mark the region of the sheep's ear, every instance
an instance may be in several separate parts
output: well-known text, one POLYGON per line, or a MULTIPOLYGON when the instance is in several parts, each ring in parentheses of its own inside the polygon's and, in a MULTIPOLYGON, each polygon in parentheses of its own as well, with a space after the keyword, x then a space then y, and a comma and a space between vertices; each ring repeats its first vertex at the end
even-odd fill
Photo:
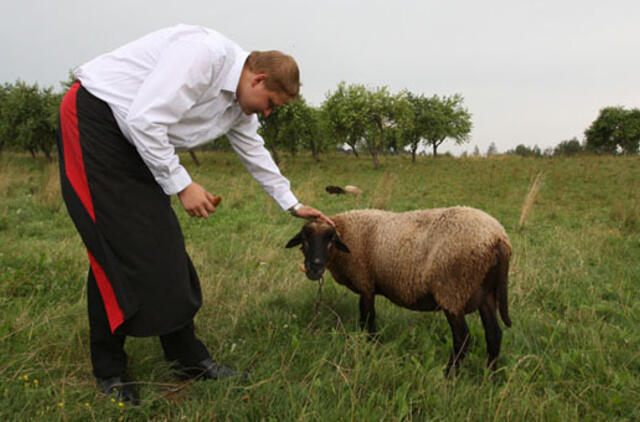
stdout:
POLYGON ((346 253, 350 253, 350 251, 349 249, 339 236, 336 234, 334 237, 334 242, 336 247, 340 250, 346 253))
POLYGON ((302 243, 302 231, 300 231, 300 232, 291 239, 290 239, 286 245, 286 248, 290 248, 300 244, 302 243))

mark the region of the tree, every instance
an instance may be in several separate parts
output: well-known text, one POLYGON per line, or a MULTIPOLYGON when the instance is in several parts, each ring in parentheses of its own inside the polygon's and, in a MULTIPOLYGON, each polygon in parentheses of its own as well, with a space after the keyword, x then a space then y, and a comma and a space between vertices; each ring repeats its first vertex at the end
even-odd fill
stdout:
POLYGON ((422 143, 428 132, 428 126, 429 122, 428 118, 429 108, 431 103, 429 99, 425 98, 423 95, 417 96, 407 91, 403 91, 397 96, 395 107, 395 114, 398 125, 398 135, 401 147, 409 147, 412 157, 412 161, 415 162, 418 148, 422 143))
POLYGON ((601 110, 598 117, 585 132, 586 148, 591 151, 599 153, 615 154, 619 151, 625 154, 637 154, 640 143, 640 109, 627 110, 623 107, 607 107, 601 110))
POLYGON ((305 147, 311 151, 313 157, 316 161, 320 161, 319 154, 331 146, 335 147, 335 141, 330 133, 328 120, 326 114, 322 108, 309 107, 310 117, 310 121, 313 127, 309 137, 303 139, 305 147))
POLYGON ((386 130, 394 125, 393 104, 393 99, 388 91, 386 87, 378 87, 373 91, 365 90, 365 109, 362 111, 365 113, 363 138, 366 146, 373 160, 375 169, 379 169, 380 165, 378 157, 380 153, 384 150, 385 138, 385 134, 386 130))
POLYGON ((283 126, 280 134, 281 138, 281 142, 289 151, 294 157, 300 147, 307 147, 311 149, 313 155, 316 159, 321 147, 320 139, 318 137, 318 117, 313 108, 307 105, 305 99, 301 96, 296 100, 288 103, 281 107, 283 126))
POLYGON ((318 130, 317 116, 311 107, 307 105, 303 97, 299 97, 296 101, 291 101, 280 107, 275 108, 268 117, 258 116, 261 123, 260 132, 265 141, 265 145, 271 150, 275 162, 279 164, 279 157, 278 150, 285 147, 294 157, 300 147, 304 145, 313 145, 312 151, 318 152, 321 147, 320 140, 317 136, 318 130))
POLYGON ((577 154, 583 151, 583 147, 575 136, 573 139, 561 141, 553 150, 553 155, 565 155, 569 156, 577 154))
POLYGON ((364 135, 364 129, 366 118, 366 88, 362 85, 351 85, 347 86, 344 82, 340 82, 335 92, 328 92, 322 106, 322 110, 326 117, 327 125, 330 132, 338 144, 346 144, 350 146, 356 157, 358 157, 358 144, 362 142, 364 135))
POLYGON ((278 154, 279 147, 282 143, 281 133, 284 125, 284 120, 286 113, 283 109, 283 107, 275 107, 267 118, 260 114, 258 116, 261 126, 258 131, 265 141, 265 146, 270 150, 276 164, 280 164, 279 152, 278 154))
POLYGON ((532 148, 528 147, 523 144, 519 144, 514 150, 510 150, 505 153, 509 154, 513 154, 518 155, 524 157, 541 157, 542 153, 541 149, 536 145, 532 148))
POLYGON ((494 141, 489 146, 486 153, 486 156, 489 157, 498 153, 497 147, 494 141))
POLYGON ((429 99, 429 105, 426 110, 424 118, 426 130, 424 138, 427 144, 432 146, 434 159, 437 155, 437 148, 448 138, 453 139, 457 144, 461 144, 467 141, 472 128, 471 115, 463 106, 463 96, 456 94, 452 96, 439 98, 436 94, 429 99))
POLYGON ((42 151, 49 160, 55 144, 55 133, 57 125, 58 108, 60 101, 60 94, 54 94, 51 87, 40 90, 37 84, 31 85, 18 81, 6 91, 2 103, 2 112, 0 116, 0 139, 4 140, 6 145, 30 152, 35 157, 38 151, 42 151))

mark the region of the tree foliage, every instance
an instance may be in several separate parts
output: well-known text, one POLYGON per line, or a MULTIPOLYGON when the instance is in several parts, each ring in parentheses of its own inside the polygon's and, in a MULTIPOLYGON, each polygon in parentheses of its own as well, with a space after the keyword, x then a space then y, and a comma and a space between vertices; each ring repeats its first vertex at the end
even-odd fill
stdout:
POLYGON ((335 139, 337 144, 347 144, 352 150, 355 156, 358 157, 358 145, 362 143, 366 118, 366 88, 362 85, 351 85, 347 86, 345 82, 340 82, 335 92, 328 92, 322 107, 322 111, 326 117, 327 126, 331 134, 335 139))
POLYGON ((586 144, 587 149, 599 153, 614 154, 621 152, 624 154, 637 154, 640 144, 640 109, 627 110, 623 107, 606 107, 601 110, 597 118, 585 132, 586 144))
POLYGON ((364 130, 363 137, 364 143, 373 160, 376 170, 380 167, 378 156, 382 153, 385 147, 385 134, 387 129, 395 126, 394 106, 394 101, 386 87, 380 87, 373 90, 364 89, 364 102, 365 106, 363 111, 364 115, 364 130))
POLYGON ((506 151, 506 154, 510 154, 517 155, 524 157, 541 157, 542 153, 541 149, 536 145, 533 147, 529 147, 523 144, 518 144, 515 149, 506 151))
POLYGON ((467 141, 472 128, 471 114, 463 107, 463 98, 460 94, 456 94, 448 97, 440 97, 436 95, 430 98, 428 107, 425 116, 425 125, 426 131, 425 135, 426 143, 432 147, 434 157, 437 157, 437 149, 447 138, 451 138, 457 144, 461 144, 467 141))
POLYGON ((34 157, 39 152, 43 152, 47 158, 51 158, 51 153, 55 146, 55 133, 57 125, 59 104, 62 96, 54 93, 51 87, 40 89, 37 84, 31 85, 19 81, 12 85, 4 85, 2 96, 2 103, 0 107, 0 139, 5 147, 29 151, 34 157))
POLYGON ((408 147, 412 155, 412 161, 415 161, 417 152, 424 139, 428 129, 427 126, 428 122, 426 118, 430 103, 423 95, 417 96, 407 91, 403 91, 398 95, 395 105, 395 111, 397 126, 398 137, 400 140, 400 145, 403 149, 408 147))
POLYGON ((319 116, 312 107, 308 106, 304 98, 300 97, 296 101, 291 101, 280 107, 275 108, 266 118, 260 115, 261 127, 259 131, 265 140, 265 144, 270 150, 276 163, 280 163, 278 150, 288 150, 294 157, 300 148, 311 148, 315 158, 322 149, 322 139, 319 135, 319 116))
POLYGON ((463 97, 458 94, 448 97, 434 96, 430 98, 415 95, 407 91, 403 91, 396 95, 392 95, 385 86, 371 89, 359 84, 348 85, 341 81, 336 91, 328 94, 323 107, 329 123, 328 127, 332 135, 338 142, 348 144, 357 156, 359 147, 365 147, 372 157, 375 168, 379 167, 378 155, 385 152, 397 152, 409 147, 414 160, 420 146, 432 146, 435 157, 438 147, 447 139, 452 139, 459 144, 467 140, 472 127, 471 115, 463 106, 463 97))
POLYGON ((569 140, 560 141, 553 150, 553 155, 563 155, 570 156, 575 155, 583 151, 583 147, 576 137, 569 140))

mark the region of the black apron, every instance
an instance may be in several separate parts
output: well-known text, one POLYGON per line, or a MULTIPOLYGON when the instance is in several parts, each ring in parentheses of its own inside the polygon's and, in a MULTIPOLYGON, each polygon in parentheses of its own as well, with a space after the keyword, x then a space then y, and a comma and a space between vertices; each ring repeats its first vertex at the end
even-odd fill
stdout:
POLYGON ((199 279, 185 248, 183 236, 168 196, 161 189, 134 147, 129 143, 120 130, 109 106, 82 87, 79 83, 75 83, 66 94, 61 104, 60 127, 58 139, 62 194, 69 213, 87 249, 92 270, 102 297, 112 333, 136 336, 156 336, 173 332, 190 322, 201 305, 202 299, 199 279))

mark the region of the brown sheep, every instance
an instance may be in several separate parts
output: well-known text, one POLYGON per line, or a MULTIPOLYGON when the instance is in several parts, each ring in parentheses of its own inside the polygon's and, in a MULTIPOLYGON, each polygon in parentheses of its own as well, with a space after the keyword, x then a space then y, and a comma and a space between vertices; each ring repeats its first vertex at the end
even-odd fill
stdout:
POLYGON ((337 224, 335 229, 323 222, 313 221, 306 224, 299 233, 288 242, 287 248, 300 244, 305 258, 306 276, 312 280, 319 280, 326 266, 336 281, 360 295, 360 325, 372 334, 376 332, 374 302, 375 294, 381 294, 396 304, 409 309, 423 311, 443 310, 450 325, 453 336, 453 350, 447 366, 447 374, 464 358, 469 342, 469 332, 464 315, 479 310, 484 329, 488 356, 487 365, 494 370, 500 350, 502 334, 496 315, 497 308, 505 325, 510 326, 507 301, 507 288, 509 261, 512 250, 508 236, 498 221, 482 211, 466 206, 395 213, 377 210, 350 211, 330 218, 337 224))

